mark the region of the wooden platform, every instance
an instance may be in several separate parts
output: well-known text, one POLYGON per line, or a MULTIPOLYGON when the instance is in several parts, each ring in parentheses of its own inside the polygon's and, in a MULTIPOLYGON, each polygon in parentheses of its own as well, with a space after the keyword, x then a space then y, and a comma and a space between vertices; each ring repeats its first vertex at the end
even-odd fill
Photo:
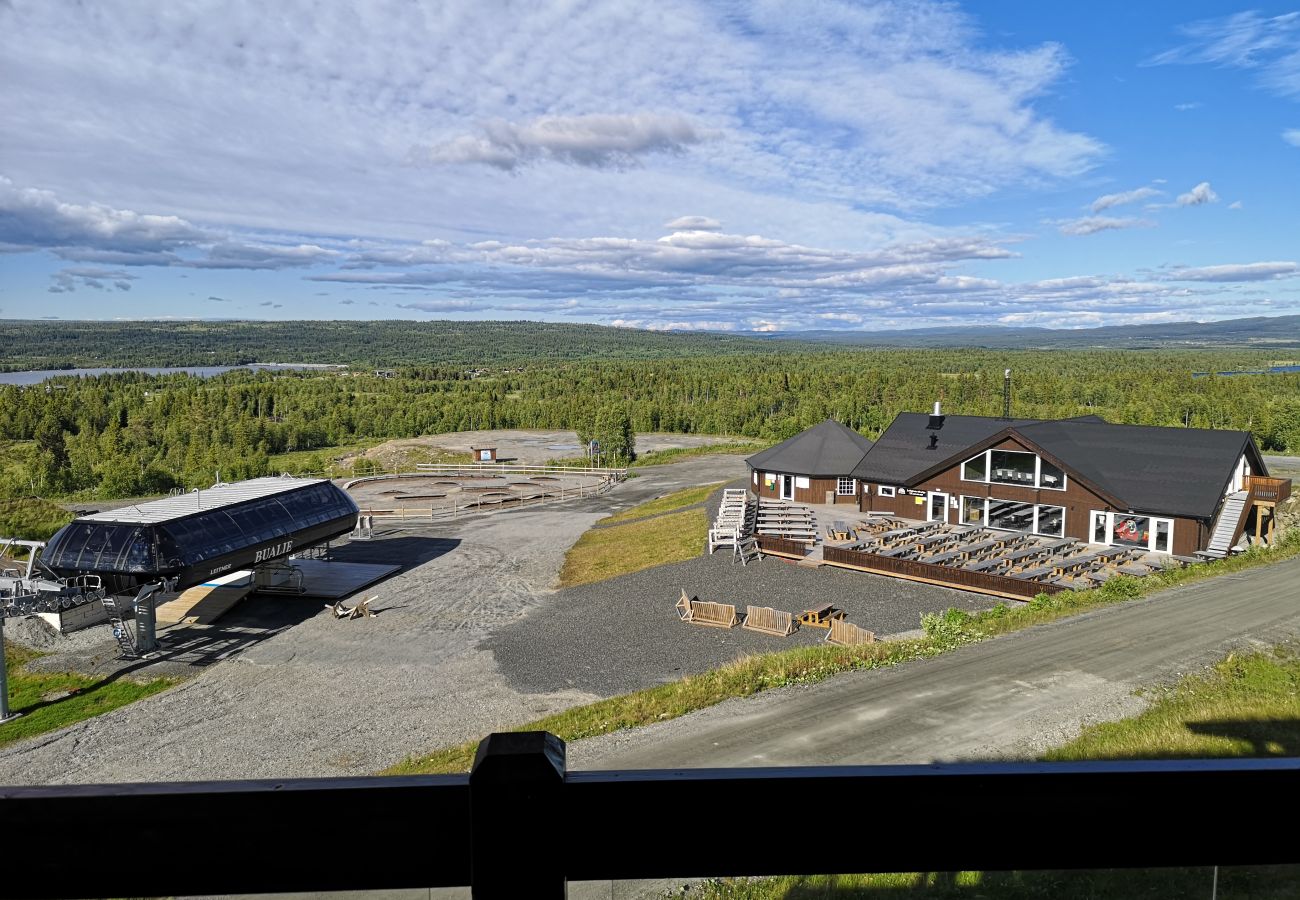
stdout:
POLYGON ((156 622, 158 626, 182 624, 210 624, 218 619, 253 591, 252 571, 237 571, 185 590, 174 599, 159 605, 156 610, 156 622))
POLYGON ((332 600, 342 599, 400 570, 400 565, 354 563, 309 559, 295 559, 290 562, 302 572, 304 579, 304 593, 300 596, 332 600))

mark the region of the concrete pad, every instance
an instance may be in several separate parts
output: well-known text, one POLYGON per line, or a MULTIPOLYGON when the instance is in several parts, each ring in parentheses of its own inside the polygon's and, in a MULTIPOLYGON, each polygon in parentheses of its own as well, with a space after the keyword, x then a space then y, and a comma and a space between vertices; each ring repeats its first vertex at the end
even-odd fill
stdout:
POLYGON ((401 565, 354 563, 315 559, 294 559, 291 564, 301 571, 304 579, 304 593, 300 596, 332 600, 342 599, 401 570, 401 565))

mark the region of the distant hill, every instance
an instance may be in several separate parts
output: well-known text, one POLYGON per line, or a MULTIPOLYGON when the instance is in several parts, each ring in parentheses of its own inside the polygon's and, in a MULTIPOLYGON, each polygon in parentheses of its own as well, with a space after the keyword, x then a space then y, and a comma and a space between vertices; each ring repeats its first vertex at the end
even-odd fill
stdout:
POLYGON ((794 340, 857 346, 924 347, 981 347, 995 349, 1178 349, 1257 349, 1300 350, 1300 316, 1242 318, 1208 323, 1190 322, 1098 327, 1085 329, 1051 329, 1035 327, 957 327, 868 332, 852 332, 819 330, 769 334, 768 340, 794 340))

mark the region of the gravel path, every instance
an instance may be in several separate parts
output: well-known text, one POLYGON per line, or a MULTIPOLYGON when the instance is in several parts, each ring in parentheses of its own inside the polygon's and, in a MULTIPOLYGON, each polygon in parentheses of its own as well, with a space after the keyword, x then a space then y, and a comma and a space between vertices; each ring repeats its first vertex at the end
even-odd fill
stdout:
MULTIPOLYGON (((257 599, 209 631, 189 629, 204 646, 200 675, 169 691, 77 725, 0 749, 0 783, 25 784, 327 776, 372 773, 416 752, 469 739, 595 698, 593 693, 572 689, 520 692, 500 673, 491 651, 478 646, 493 632, 548 602, 565 552, 589 526, 605 515, 686 486, 735 478, 745 470, 740 456, 703 457, 644 471, 603 496, 533 508, 494 511, 456 522, 403 531, 342 548, 341 559, 421 561, 364 594, 378 593, 381 615, 370 620, 336 621, 319 606, 304 610, 302 600, 257 599), (250 625, 271 608, 285 618, 270 635, 250 625), (240 643, 236 634, 243 627, 259 635, 240 643)), ((78 641, 65 664, 105 652, 78 641)), ((135 668, 134 675, 152 674, 147 666, 135 668)))

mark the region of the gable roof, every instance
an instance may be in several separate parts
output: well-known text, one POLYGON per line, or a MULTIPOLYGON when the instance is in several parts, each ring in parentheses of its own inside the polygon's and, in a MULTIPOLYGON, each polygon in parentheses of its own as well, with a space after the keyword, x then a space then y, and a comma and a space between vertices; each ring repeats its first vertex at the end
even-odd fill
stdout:
POLYGON ((869 451, 853 471, 853 475, 861 479, 900 486, 930 468, 1012 426, 1037 422, 1031 419, 1004 419, 976 416, 946 415, 941 428, 932 431, 928 428, 929 414, 905 412, 898 414, 892 423, 876 440, 869 451), (930 440, 932 435, 939 439, 932 450, 930 440))
POLYGON ((988 417, 946 416, 942 428, 930 431, 926 414, 902 413, 890 425, 852 473, 858 478, 890 484, 907 484, 922 480, 934 470, 957 464, 969 453, 975 454, 1006 434, 1062 464, 1069 473, 1134 511, 1212 519, 1237 461, 1245 451, 1255 471, 1266 471, 1249 432, 1110 424, 1093 415, 1061 420, 1007 420, 988 417), (931 433, 940 437, 935 450, 929 449, 931 433))
POLYGON ((833 477, 848 476, 871 447, 872 442, 857 432, 829 418, 783 442, 747 458, 746 462, 754 469, 765 469, 769 471, 807 475, 811 477, 833 477))

